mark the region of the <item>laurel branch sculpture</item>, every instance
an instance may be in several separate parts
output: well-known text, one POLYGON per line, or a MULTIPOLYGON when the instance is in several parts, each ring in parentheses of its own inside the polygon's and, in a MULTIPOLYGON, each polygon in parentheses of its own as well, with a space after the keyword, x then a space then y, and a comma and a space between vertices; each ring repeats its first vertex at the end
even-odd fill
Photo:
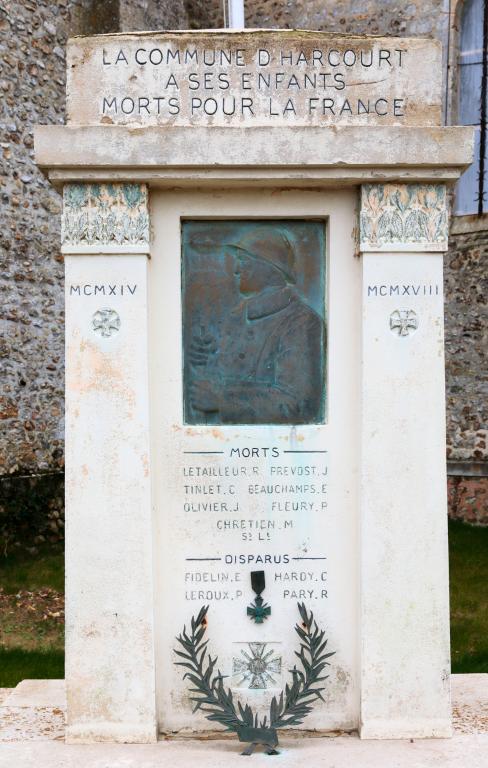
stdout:
POLYGON ((292 678, 278 697, 272 697, 269 715, 260 720, 247 703, 244 707, 238 700, 234 700, 232 691, 224 686, 224 678, 217 666, 218 657, 212 658, 207 649, 208 640, 204 639, 207 627, 207 614, 209 606, 203 606, 197 616, 191 618, 191 630, 188 634, 185 626, 182 633, 176 638, 181 648, 174 651, 180 659, 176 664, 185 668, 184 679, 188 679, 192 685, 190 689, 191 699, 195 704, 193 712, 202 711, 208 720, 220 723, 229 731, 237 732, 240 741, 251 744, 242 754, 250 755, 258 743, 263 745, 268 754, 278 754, 275 748, 278 744, 276 729, 299 725, 312 710, 315 702, 319 699, 323 700, 321 683, 329 676, 322 674, 330 662, 326 661, 336 652, 326 652, 327 642, 324 631, 318 627, 312 612, 308 612, 303 603, 297 603, 302 623, 296 624, 295 630, 300 640, 300 651, 294 651, 300 662, 301 670, 295 665, 290 671, 292 678))

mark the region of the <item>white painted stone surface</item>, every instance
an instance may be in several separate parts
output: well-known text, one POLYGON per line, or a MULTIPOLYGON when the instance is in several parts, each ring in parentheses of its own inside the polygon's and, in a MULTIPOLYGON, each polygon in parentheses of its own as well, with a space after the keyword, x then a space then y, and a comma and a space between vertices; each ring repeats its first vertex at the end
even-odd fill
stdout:
POLYGON ((450 735, 448 566, 445 444, 442 255, 429 253, 362 253, 362 373, 361 568, 361 737, 366 738, 412 738, 450 735))
POLYGON ((358 502, 359 444, 357 438, 360 366, 360 262, 355 256, 356 195, 353 189, 333 192, 220 192, 209 193, 161 192, 152 194, 154 237, 150 270, 151 340, 151 395, 153 424, 154 500, 158 528, 156 537, 157 675, 158 722, 163 731, 216 729, 200 715, 192 715, 187 682, 182 680, 184 670, 175 666, 175 637, 204 604, 210 603, 208 633, 210 654, 219 656, 219 666, 238 697, 266 714, 271 696, 279 693, 289 678, 287 672, 296 661, 297 638, 293 628, 298 618, 297 601, 302 599, 328 633, 330 650, 336 651, 324 689, 325 704, 318 703, 301 728, 322 730, 355 728, 358 724, 358 502), (328 220, 327 248, 328 364, 328 414, 324 426, 184 426, 182 417, 181 280, 180 218, 254 218, 258 210, 261 217, 320 217, 328 220), (258 475, 204 480, 208 484, 234 485, 241 510, 236 513, 185 511, 184 502, 234 501, 233 495, 185 496, 183 484, 203 482, 182 474, 190 466, 210 467, 218 470, 256 467, 258 475), (232 675, 232 659, 240 653, 241 643, 264 642, 282 659, 282 672, 266 690, 244 690, 232 675), (266 589, 263 596, 272 606, 272 617, 262 625, 253 624, 245 612, 254 595, 250 587, 250 570, 265 569, 266 589), (249 497, 248 484, 311 482, 316 484, 316 493, 249 497), (216 525, 218 519, 275 520, 278 527, 260 541, 258 530, 246 529, 254 538, 244 542, 241 530, 222 532, 216 525), (288 564, 225 564, 225 555, 266 554, 291 557, 288 564), (327 470, 325 494, 321 492, 321 478, 271 475, 273 467, 295 468, 308 465, 327 470), (231 447, 278 447, 279 457, 229 459, 231 447), (314 513, 272 512, 271 501, 315 501, 314 513), (233 583, 194 582, 195 574, 228 574, 233 583), (284 455, 284 449, 328 450, 328 454, 284 455), (223 451, 222 455, 201 457, 185 455, 184 451, 223 451), (192 563, 185 557, 222 557, 221 562, 192 563), (326 561, 292 561, 293 556, 326 556, 326 561), (291 574, 305 574, 304 582, 283 582, 291 574), (285 518, 294 520, 294 530, 279 529, 285 518), (217 594, 229 589, 229 599, 219 600, 217 594), (290 593, 300 588, 313 591, 302 595, 290 593))
POLYGON ((316 32, 281 30, 255 30, 233 33, 217 31, 103 35, 90 38, 75 38, 67 44, 67 109, 69 122, 81 124, 229 126, 242 125, 439 125, 441 118, 441 45, 435 40, 332 35, 316 32))
POLYGON ((66 704, 66 696, 65 683, 64 679, 51 679, 45 680, 39 679, 27 679, 22 681, 12 690, 7 698, 2 702, 2 706, 23 707, 58 707, 65 710, 66 704))
POLYGON ((152 538, 151 527, 147 327, 147 255, 66 255, 66 644, 66 669, 68 712, 66 735, 67 741, 154 741, 156 732, 154 685, 152 538))
MULTIPOLYGON (((55 183, 68 183, 64 236, 67 289, 67 741, 155 741, 157 731, 204 731, 210 724, 200 715, 192 715, 187 687, 174 663, 175 636, 203 604, 201 595, 185 594, 195 566, 184 559, 210 550, 222 557, 252 554, 251 543, 218 533, 212 517, 185 511, 182 469, 192 461, 184 451, 221 449, 224 453, 198 460, 202 466, 223 467, 229 446, 277 446, 279 457, 259 456, 256 471, 265 478, 276 464, 285 465, 283 450, 305 444, 328 453, 316 466, 328 471, 327 508, 264 542, 271 555, 319 552, 327 557, 327 597, 316 592, 323 566, 311 565, 309 605, 328 634, 334 655, 325 700, 303 724, 316 730, 360 728, 362 738, 446 736, 450 731, 443 376, 442 251, 445 247, 445 190, 439 183, 455 179, 471 160, 471 129, 440 128, 440 54, 433 41, 393 41, 405 52, 404 65, 379 83, 349 79, 347 89, 356 104, 364 90, 384 89, 389 99, 406 97, 406 115, 349 117, 346 109, 337 121, 304 118, 302 95, 298 117, 267 115, 260 95, 256 120, 189 115, 188 101, 172 122, 153 114, 118 118, 100 115, 100 96, 106 88, 118 99, 161 86, 167 68, 133 70, 128 58, 157 40, 160 50, 196 41, 210 49, 224 43, 233 51, 232 78, 238 77, 237 48, 242 44, 248 52, 266 37, 276 56, 282 43, 331 46, 331 38, 318 34, 268 32, 115 36, 71 42, 68 98, 71 126, 42 127, 36 137, 37 160, 55 183), (247 218, 287 216, 327 218, 328 406, 327 423, 313 427, 187 427, 182 420, 181 279, 181 218, 247 218), (418 188, 414 229, 405 209, 399 180, 437 185, 433 205, 418 188), (390 203, 378 207, 370 196, 367 222, 356 209, 359 183, 377 184, 384 193, 390 181, 390 203), (148 228, 145 186, 151 182, 152 261, 147 264, 148 228), (90 186, 90 200, 78 196, 80 180, 90 186), (134 187, 122 203, 121 191, 128 182, 134 187)), ((296 597, 286 599, 273 570, 266 565, 266 601, 272 605, 272 620, 259 628, 251 624, 243 608, 254 599, 248 581, 252 563, 233 567, 233 597, 222 607, 211 594, 208 637, 225 674, 232 674, 232 658, 248 642, 267 642, 283 663, 274 690, 238 692, 260 706, 282 687, 293 658, 296 597)), ((381 63, 380 49, 392 41, 333 38, 342 51, 366 44, 381 63)), ((326 758, 319 741, 306 752, 313 764, 326 758)), ((180 761, 200 759, 201 747, 188 745, 180 761)), ((164 752, 169 762, 178 762, 178 744, 164 752)), ((243 478, 235 484, 238 497, 249 496, 243 478)), ((347 764, 375 753, 354 750, 347 764)), ((220 745, 219 760, 227 765, 229 749, 220 745)), ((254 517, 260 509, 251 503, 245 517, 254 517)), ((416 759, 413 751, 401 754, 398 761, 416 759)), ((189 96, 188 77, 180 95, 189 96)))

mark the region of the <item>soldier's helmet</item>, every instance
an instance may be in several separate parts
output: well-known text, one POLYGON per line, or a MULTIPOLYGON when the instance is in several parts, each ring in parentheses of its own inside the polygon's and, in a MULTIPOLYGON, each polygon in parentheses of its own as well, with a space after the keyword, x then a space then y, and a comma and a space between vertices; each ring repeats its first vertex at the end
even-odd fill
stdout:
POLYGON ((295 256, 293 247, 288 237, 273 226, 260 226, 247 232, 235 241, 227 243, 227 246, 238 251, 243 251, 246 255, 271 264, 282 273, 288 283, 296 283, 295 256))

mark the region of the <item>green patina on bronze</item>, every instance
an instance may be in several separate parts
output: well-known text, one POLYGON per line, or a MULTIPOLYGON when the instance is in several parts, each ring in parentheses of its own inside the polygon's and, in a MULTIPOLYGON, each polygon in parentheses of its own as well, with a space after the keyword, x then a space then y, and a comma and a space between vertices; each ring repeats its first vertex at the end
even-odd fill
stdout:
POLYGON ((278 754, 275 748, 278 744, 277 728, 300 725, 313 708, 314 703, 319 699, 323 701, 322 692, 325 688, 316 686, 328 678, 322 673, 329 664, 328 660, 335 652, 326 653, 327 641, 324 631, 319 628, 312 613, 308 611, 303 603, 298 603, 301 622, 294 627, 300 641, 300 650, 295 652, 301 666, 299 670, 295 664, 290 671, 293 680, 287 684, 278 697, 274 696, 271 701, 269 713, 260 719, 248 704, 244 706, 233 698, 232 690, 224 686, 224 676, 217 667, 218 658, 207 652, 208 640, 204 639, 207 627, 208 606, 202 607, 198 615, 191 619, 190 632, 185 627, 177 639, 180 649, 174 652, 179 658, 176 664, 186 669, 184 676, 191 684, 191 701, 195 703, 194 712, 200 709, 208 720, 219 723, 229 731, 236 732, 241 742, 247 742, 251 745, 241 754, 250 755, 257 745, 262 745, 268 754, 278 754))
POLYGON ((325 226, 322 220, 251 220, 187 221, 182 224, 182 278, 184 381, 184 418, 186 424, 315 424, 324 422, 326 397, 325 254, 325 226))
POLYGON ((247 615, 258 624, 263 623, 265 619, 271 615, 271 607, 265 603, 262 597, 262 593, 265 588, 265 576, 264 571, 253 571, 251 574, 251 585, 253 590, 256 594, 255 600, 251 605, 247 607, 247 615))
POLYGON ((264 603, 262 596, 257 596, 251 605, 247 607, 247 615, 257 623, 263 623, 265 619, 271 615, 271 608, 268 604, 264 603))

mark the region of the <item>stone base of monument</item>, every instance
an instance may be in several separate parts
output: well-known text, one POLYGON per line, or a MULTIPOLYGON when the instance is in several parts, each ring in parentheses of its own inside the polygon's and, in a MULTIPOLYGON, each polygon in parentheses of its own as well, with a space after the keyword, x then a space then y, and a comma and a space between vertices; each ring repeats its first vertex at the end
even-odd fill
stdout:
MULTIPOLYGON (((186 768, 191 764, 216 768, 242 764, 241 745, 236 737, 193 739, 171 739, 163 736, 157 744, 101 744, 79 745, 64 743, 64 719, 66 706, 63 680, 25 680, 14 689, 0 689, 0 768, 74 768, 117 767, 123 764, 125 768, 151 768, 168 764, 175 768, 186 768)), ((452 697, 453 735, 451 739, 360 740, 355 733, 316 734, 283 730, 280 740, 280 765, 295 766, 298 759, 318 768, 332 765, 336 768, 348 768, 352 765, 368 768, 383 766, 428 768, 441 765, 445 768, 480 768, 485 765, 488 752, 488 674, 472 674, 468 675, 453 675, 451 679, 452 697)), ((261 764, 270 759, 265 754, 252 757, 261 764)))

